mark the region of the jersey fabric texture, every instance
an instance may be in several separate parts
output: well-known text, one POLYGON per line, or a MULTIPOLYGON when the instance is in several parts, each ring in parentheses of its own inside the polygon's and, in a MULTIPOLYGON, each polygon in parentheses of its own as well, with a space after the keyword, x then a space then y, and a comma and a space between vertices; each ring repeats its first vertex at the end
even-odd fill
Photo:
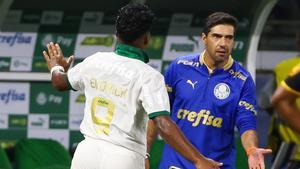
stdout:
MULTIPOLYGON (((234 131, 236 125, 241 135, 248 130, 256 130, 256 117, 257 111, 255 89, 254 83, 249 73, 238 63, 230 57, 228 63, 222 68, 217 68, 210 74, 208 69, 204 62, 203 55, 195 54, 181 57, 173 61, 168 68, 165 74, 165 78, 171 106, 171 116, 191 143, 205 156, 219 162, 223 163, 222 169, 235 169, 235 154, 234 131)), ((178 168, 183 169, 195 169, 194 165, 185 159, 166 143, 163 153, 160 165, 160 169, 178 168)))
POLYGON ((117 44, 115 52, 98 52, 88 57, 82 62, 78 64, 68 71, 68 80, 71 86, 75 90, 80 90, 84 91, 86 97, 84 113, 84 117, 80 126, 80 131, 84 135, 94 139, 100 139, 136 152, 145 157, 146 151, 146 132, 148 117, 152 118, 158 115, 166 114, 169 115, 169 104, 168 97, 163 76, 157 71, 145 63, 149 59, 141 49, 123 44, 117 44))

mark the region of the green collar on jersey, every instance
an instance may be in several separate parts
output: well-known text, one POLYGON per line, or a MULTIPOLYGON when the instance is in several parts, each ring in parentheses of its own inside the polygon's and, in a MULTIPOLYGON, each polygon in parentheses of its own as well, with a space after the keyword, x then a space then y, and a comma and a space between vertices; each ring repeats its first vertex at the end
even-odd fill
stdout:
POLYGON ((124 56, 130 58, 132 58, 140 60, 146 63, 150 62, 149 61, 149 58, 146 52, 143 50, 139 48, 138 48, 128 45, 122 43, 118 43, 116 46, 115 51, 116 54, 124 56))

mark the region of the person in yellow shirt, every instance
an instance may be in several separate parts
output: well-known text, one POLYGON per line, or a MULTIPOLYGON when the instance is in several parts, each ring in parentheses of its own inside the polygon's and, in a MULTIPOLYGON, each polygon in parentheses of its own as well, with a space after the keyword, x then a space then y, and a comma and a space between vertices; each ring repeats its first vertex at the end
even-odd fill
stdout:
MULTIPOLYGON (((283 61, 276 66, 275 70, 277 85, 278 86, 271 99, 272 104, 279 115, 278 132, 282 141, 296 144, 296 149, 295 153, 291 155, 291 157, 288 162, 285 162, 285 167, 289 169, 300 168, 300 108, 300 62, 300 57, 299 56, 283 61)), ((297 37, 297 44, 300 50, 300 35, 298 32, 297 37)))

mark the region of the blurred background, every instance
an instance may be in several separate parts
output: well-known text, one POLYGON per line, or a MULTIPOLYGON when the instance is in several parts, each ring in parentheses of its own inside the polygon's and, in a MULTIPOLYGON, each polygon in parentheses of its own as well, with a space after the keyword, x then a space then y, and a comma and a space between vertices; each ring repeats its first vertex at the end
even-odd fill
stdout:
MULTIPOLYGON (((77 145, 83 138, 79 131, 79 126, 82 118, 85 98, 82 92, 58 92, 51 85, 47 66, 42 57, 42 52, 48 42, 53 41, 60 44, 66 56, 75 54, 75 64, 96 51, 112 51, 116 42, 114 35, 114 25, 115 15, 119 8, 127 4, 131 0, 86 0, 82 1, 60 0, 43 1, 39 0, 0 0, 0 143, 2 150, 0 154, 0 168, 9 169, 34 169, 56 164, 50 169, 67 166, 77 145), (30 147, 38 147, 37 154, 26 155, 31 159, 24 158, 24 152, 34 152, 30 147), (53 150, 53 155, 45 155, 49 161, 36 157, 53 150), (47 143, 37 143, 41 139, 47 139, 47 143), (30 138, 34 143, 27 145, 30 138)), ((260 146, 267 147, 270 126, 273 113, 272 108, 268 103, 269 96, 274 87, 269 86, 274 80, 274 67, 283 60, 300 55, 296 36, 300 29, 300 0, 229 0, 225 1, 215 0, 206 1, 202 0, 186 0, 182 1, 164 0, 134 0, 148 5, 153 9, 157 17, 156 23, 153 28, 151 43, 147 50, 151 59, 150 65, 159 71, 163 73, 170 61, 181 55, 200 52, 203 48, 200 38, 203 21, 211 12, 222 11, 235 15, 239 22, 233 54, 233 57, 246 67, 256 81, 257 93, 260 111, 258 115, 258 131, 260 146)), ((247 168, 247 159, 245 153, 240 144, 239 136, 236 134, 237 158, 237 169, 247 168)), ((151 153, 151 168, 155 169, 160 158, 160 153, 163 141, 158 139, 151 153)), ((267 168, 271 168, 275 156, 269 155, 266 160, 267 168)))

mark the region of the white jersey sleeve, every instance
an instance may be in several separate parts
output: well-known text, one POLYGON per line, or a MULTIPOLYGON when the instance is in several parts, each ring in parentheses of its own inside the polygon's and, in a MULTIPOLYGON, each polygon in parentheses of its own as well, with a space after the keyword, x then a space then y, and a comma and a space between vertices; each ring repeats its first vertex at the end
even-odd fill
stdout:
POLYGON ((82 62, 69 69, 67 73, 68 81, 72 88, 72 89, 76 90, 80 90, 80 91, 84 90, 84 85, 82 77, 82 70, 84 63, 85 62, 82 62))
POLYGON ((163 76, 157 72, 155 72, 143 78, 143 82, 141 92, 139 98, 141 101, 143 106, 149 117, 150 118, 152 118, 158 115, 167 114, 169 114, 170 110, 169 101, 167 92, 163 76))

